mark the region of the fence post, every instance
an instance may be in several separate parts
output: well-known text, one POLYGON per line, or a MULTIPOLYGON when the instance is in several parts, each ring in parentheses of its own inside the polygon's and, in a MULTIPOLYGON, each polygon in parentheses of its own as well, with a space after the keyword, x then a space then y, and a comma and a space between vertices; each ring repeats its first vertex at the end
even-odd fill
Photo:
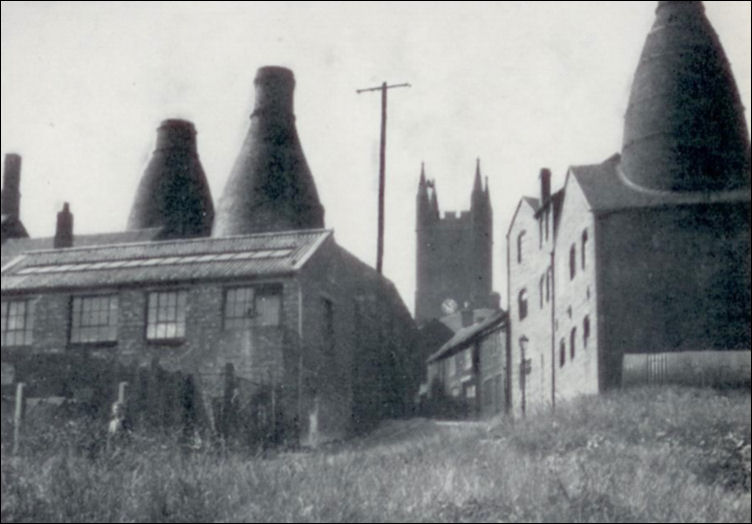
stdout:
POLYGON ((118 387, 118 393, 117 402, 121 403, 121 404, 125 405, 127 401, 127 391, 129 384, 127 381, 120 381, 118 387))
POLYGON ((25 399, 25 395, 24 391, 25 387, 25 383, 19 382, 16 386, 15 402, 14 421, 13 447, 12 451, 14 456, 18 453, 20 445, 21 431, 24 415, 25 399))
POLYGON ((233 404, 236 385, 235 384, 235 378, 234 367, 232 363, 227 363, 225 367, 224 382, 224 388, 223 403, 221 417, 221 426, 220 433, 227 439, 232 431, 235 420, 235 414, 233 408, 233 404))

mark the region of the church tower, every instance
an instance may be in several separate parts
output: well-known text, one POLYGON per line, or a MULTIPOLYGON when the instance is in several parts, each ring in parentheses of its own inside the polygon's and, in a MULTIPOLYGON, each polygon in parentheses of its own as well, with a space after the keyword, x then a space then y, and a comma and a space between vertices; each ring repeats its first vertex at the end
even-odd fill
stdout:
POLYGON ((422 166, 416 199, 416 285, 415 318, 419 324, 432 319, 441 317, 466 306, 472 309, 498 306, 492 298, 492 213, 487 179, 484 189, 479 160, 476 165, 470 210, 457 213, 448 211, 441 218, 435 181, 426 179, 424 166, 422 166))

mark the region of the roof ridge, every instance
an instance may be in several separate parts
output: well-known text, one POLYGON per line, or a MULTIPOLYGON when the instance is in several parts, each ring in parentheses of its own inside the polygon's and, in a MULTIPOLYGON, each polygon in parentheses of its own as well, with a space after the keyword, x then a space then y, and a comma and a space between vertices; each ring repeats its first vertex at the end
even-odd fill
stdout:
MULTIPOLYGON (((118 247, 154 246, 167 247, 171 245, 184 245, 195 244, 203 242, 219 242, 233 240, 271 236, 298 236, 304 234, 320 234, 333 232, 333 229, 323 229, 291 230, 280 232, 268 232, 243 235, 235 235, 224 237, 205 237, 185 239, 155 240, 88 245, 82 246, 75 246, 63 249, 67 253, 74 252, 98 250, 108 248, 118 247)), ((36 253, 40 254, 58 252, 63 250, 51 248, 41 249, 24 251, 24 253, 36 253)))

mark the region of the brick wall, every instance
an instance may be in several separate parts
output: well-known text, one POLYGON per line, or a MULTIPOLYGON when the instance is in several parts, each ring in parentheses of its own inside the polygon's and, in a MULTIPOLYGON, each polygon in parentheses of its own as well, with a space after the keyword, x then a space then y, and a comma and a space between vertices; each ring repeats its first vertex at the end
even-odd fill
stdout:
POLYGON ((555 250, 555 280, 556 284, 554 329, 555 335, 555 385, 556 399, 567 399, 583 393, 598 393, 598 339, 596 269, 595 247, 596 243, 593 216, 583 193, 573 176, 568 176, 558 229, 555 250), (586 316, 589 322, 589 334, 586 347, 583 335, 586 316), (574 278, 570 272, 570 251, 574 247, 574 278), (572 356, 572 329, 575 333, 574 342, 574 356, 572 356), (585 235, 584 248, 585 265, 583 269, 583 235, 585 235), (563 366, 561 358, 562 347, 564 351, 563 366))
POLYGON ((535 216, 535 211, 524 199, 520 204, 507 236, 507 248, 509 279, 508 283, 509 327, 509 379, 510 407, 514 416, 521 416, 524 404, 525 413, 547 408, 551 402, 551 316, 553 283, 549 277, 549 293, 546 301, 546 275, 550 266, 550 253, 553 246, 553 211, 541 213, 540 218, 535 216), (520 340, 523 336, 528 339, 525 358, 530 360, 529 371, 523 378, 520 372, 521 353, 520 340), (527 316, 520 320, 519 294, 524 288, 527 295, 527 316), (518 239, 524 230, 521 261, 518 257, 518 239), (543 281, 543 301, 541 306, 540 293, 541 278, 543 281), (549 232, 546 239, 546 226, 549 232))

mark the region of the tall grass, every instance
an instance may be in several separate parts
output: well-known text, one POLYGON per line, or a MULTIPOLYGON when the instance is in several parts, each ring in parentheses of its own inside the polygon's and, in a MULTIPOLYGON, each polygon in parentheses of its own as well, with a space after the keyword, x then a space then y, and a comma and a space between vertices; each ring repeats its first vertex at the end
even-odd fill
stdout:
POLYGON ((136 438, 112 451, 63 441, 13 458, 2 449, 2 521, 11 521, 437 521, 619 521, 750 522, 750 391, 718 393, 712 390, 660 388, 630 390, 584 399, 558 406, 556 413, 513 422, 500 418, 485 424, 442 424, 422 419, 387 423, 367 437, 315 451, 280 452, 260 457, 208 449, 192 452, 168 437, 156 439, 136 438))

